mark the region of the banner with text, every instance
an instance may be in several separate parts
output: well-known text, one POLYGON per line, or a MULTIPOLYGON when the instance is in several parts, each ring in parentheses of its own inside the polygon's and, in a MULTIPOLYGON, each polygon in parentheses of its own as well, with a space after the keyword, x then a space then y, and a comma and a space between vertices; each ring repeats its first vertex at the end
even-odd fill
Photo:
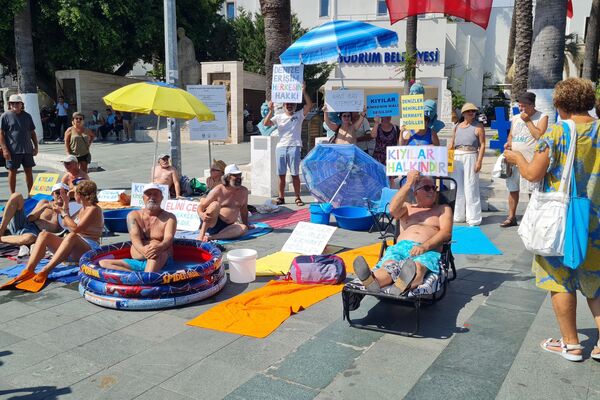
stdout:
POLYGON ((302 103, 303 99, 302 93, 303 75, 303 65, 287 65, 275 64, 273 67, 271 97, 271 101, 275 103, 302 103))
POLYGON ((417 95, 405 95, 401 96, 402 124, 408 129, 419 130, 425 128, 424 123, 424 99, 422 93, 417 95))
POLYGON ((325 101, 328 112, 362 112, 364 109, 364 90, 327 90, 325 96, 325 101))
POLYGON ((119 201, 120 194, 124 193, 124 190, 102 190, 98 192, 98 201, 101 202, 115 202, 119 201))
POLYGON ((387 176, 406 176, 410 170, 417 170, 423 175, 448 176, 448 149, 444 146, 390 146, 386 148, 386 172, 387 176))
POLYGON ((367 116, 371 118, 374 117, 398 116, 400 112, 399 109, 399 95, 396 93, 388 93, 384 94, 380 94, 372 95, 367 96, 367 116))
POLYGON ((59 174, 51 173, 38 173, 29 194, 31 195, 40 194, 44 194, 51 195, 52 190, 52 186, 58 182, 59 178, 59 174))
MULTIPOLYGON (((144 183, 132 183, 131 192, 131 201, 130 205, 133 207, 144 207, 143 197, 143 189, 146 184, 144 183)), ((158 185, 161 190, 163 195, 163 199, 161 203, 161 208, 165 209, 167 201, 169 200, 169 187, 166 185, 158 185)))
POLYGON ((200 204, 199 202, 184 200, 168 200, 166 204, 165 210, 174 214, 177 220, 177 230, 192 231, 198 230, 200 225, 200 219, 198 215, 198 208, 200 204))
POLYGON ((229 136, 227 110, 226 87, 223 85, 187 85, 187 91, 193 95, 208 107, 212 111, 215 116, 215 120, 211 121, 203 121, 201 122, 194 118, 189 122, 190 140, 226 140, 229 136))

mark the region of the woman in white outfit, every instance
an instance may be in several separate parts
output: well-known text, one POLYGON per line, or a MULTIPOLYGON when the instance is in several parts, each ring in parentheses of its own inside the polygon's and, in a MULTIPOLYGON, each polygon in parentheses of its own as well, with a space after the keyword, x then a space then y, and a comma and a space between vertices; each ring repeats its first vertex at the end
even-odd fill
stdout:
POLYGON ((457 182, 457 191, 454 215, 454 222, 466 222, 471 226, 479 226, 482 220, 479 184, 479 175, 485 151, 485 133, 483 125, 476 120, 477 107, 471 103, 466 103, 461 110, 464 120, 455 126, 448 149, 454 149, 454 167, 451 175, 457 182))

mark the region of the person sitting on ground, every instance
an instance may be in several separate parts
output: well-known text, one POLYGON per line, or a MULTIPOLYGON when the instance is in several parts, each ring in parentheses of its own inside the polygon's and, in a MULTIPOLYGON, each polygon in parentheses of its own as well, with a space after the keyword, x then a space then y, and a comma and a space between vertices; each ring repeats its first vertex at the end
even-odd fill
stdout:
POLYGON ((329 120, 329 115, 327 111, 327 106, 323 106, 324 116, 324 120, 328 127, 336 132, 332 139, 332 143, 339 144, 356 144, 357 142, 358 131, 362 126, 366 115, 366 111, 361 112, 359 117, 354 123, 352 120, 352 112, 344 112, 340 113, 341 125, 337 125, 329 120))
POLYGON ((157 272, 173 262, 173 241, 176 230, 177 220, 173 214, 162 209, 161 205, 163 194, 158 185, 152 183, 144 186, 143 193, 144 209, 131 211, 127 217, 127 223, 132 245, 130 250, 132 258, 122 259, 106 259, 100 261, 100 266, 110 269, 133 271, 157 272))
POLYGON ((170 164, 170 156, 167 154, 160 154, 157 160, 158 167, 156 166, 153 167, 153 183, 168 186, 171 197, 181 198, 181 194, 180 179, 176 168, 170 164))
POLYGON ((61 263, 67 260, 74 262, 78 262, 82 255, 91 250, 98 250, 100 246, 100 240, 104 228, 103 211, 97 204, 97 185, 92 181, 87 180, 78 184, 75 189, 75 200, 83 206, 75 219, 71 218, 69 210, 69 204, 64 193, 62 207, 55 203, 52 210, 63 218, 63 224, 70 232, 64 237, 60 237, 54 233, 45 230, 40 232, 35 243, 30 257, 24 270, 19 277, 21 281, 34 275, 34 271, 39 262, 44 258, 47 250, 54 254, 46 265, 34 278, 34 282, 43 282, 54 268, 61 263))
POLYGON ((400 221, 401 229, 397 244, 389 247, 372 273, 363 256, 357 257, 354 262, 354 271, 369 292, 378 292, 382 287, 395 283, 389 293, 400 295, 421 285, 424 281, 425 276, 428 272, 439 273, 439 262, 443 243, 449 241, 451 237, 453 219, 451 207, 437 204, 437 188, 433 179, 427 176, 420 176, 419 172, 412 170, 407 175, 406 184, 401 187, 390 203, 390 212, 392 216, 400 221), (407 197, 412 186, 416 202, 412 203, 407 202, 407 197))
POLYGON ((61 160, 66 170, 66 172, 61 179, 61 183, 62 183, 69 187, 70 194, 73 194, 73 190, 81 181, 86 180, 90 180, 88 174, 80 168, 78 160, 76 156, 72 155, 67 155, 61 160))
MULTIPOLYGON (((62 231, 57 215, 54 211, 54 206, 63 207, 64 196, 68 190, 68 186, 61 183, 56 183, 52 188, 52 201, 45 200, 39 201, 33 210, 26 217, 24 209, 24 197, 19 193, 15 193, 11 195, 6 203, 0 227, 0 243, 4 243, 17 246, 28 246, 34 243, 38 235, 44 230, 53 233, 58 233, 62 231), (4 236, 8 228, 10 235, 4 236)), ((24 253, 19 252, 20 256, 28 255, 28 251, 24 253)))
POLYGON ((198 239, 202 241, 237 238, 245 234, 249 228, 248 219, 248 189, 242 185, 242 172, 235 163, 226 167, 222 179, 222 183, 209 192, 206 198, 201 201, 198 210, 199 216, 202 222, 198 239))
POLYGON ((210 176, 206 179, 206 183, 208 190, 211 190, 218 185, 221 184, 221 178, 223 177, 226 166, 225 162, 221 160, 213 160, 210 171, 210 176))

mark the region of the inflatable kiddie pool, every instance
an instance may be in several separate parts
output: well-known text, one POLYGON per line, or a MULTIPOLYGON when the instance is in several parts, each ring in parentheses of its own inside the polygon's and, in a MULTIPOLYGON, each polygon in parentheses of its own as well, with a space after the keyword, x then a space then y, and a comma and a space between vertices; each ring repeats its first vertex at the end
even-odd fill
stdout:
POLYGON ((176 239, 174 243, 174 263, 159 273, 113 270, 100 267, 98 262, 102 259, 112 258, 117 259, 130 258, 131 242, 127 242, 104 246, 97 250, 85 253, 80 260, 80 278, 79 291, 87 301, 103 307, 127 310, 148 310, 168 308, 203 300, 219 292, 224 286, 227 280, 222 261, 222 252, 214 245, 194 240, 176 239))

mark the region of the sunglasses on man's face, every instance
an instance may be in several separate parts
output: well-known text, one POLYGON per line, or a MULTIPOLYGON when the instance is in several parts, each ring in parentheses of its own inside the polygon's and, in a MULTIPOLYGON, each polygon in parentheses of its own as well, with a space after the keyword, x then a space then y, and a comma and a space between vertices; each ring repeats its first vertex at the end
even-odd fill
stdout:
POLYGON ((421 190, 425 190, 426 192, 435 191, 437 190, 437 186, 431 185, 425 185, 416 189, 415 191, 421 190))
POLYGON ((75 117, 77 118, 72 118, 77 121, 81 121, 84 119, 80 117, 75 117))

